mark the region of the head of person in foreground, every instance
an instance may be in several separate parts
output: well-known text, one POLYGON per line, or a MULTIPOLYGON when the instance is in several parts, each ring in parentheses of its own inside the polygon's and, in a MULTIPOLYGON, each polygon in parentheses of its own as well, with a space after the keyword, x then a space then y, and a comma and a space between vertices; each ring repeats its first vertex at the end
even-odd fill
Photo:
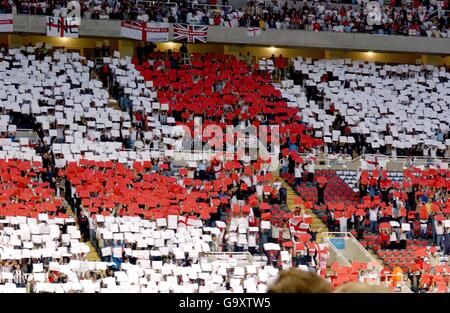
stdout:
MULTIPOLYGON (((333 292, 331 284, 321 277, 311 272, 301 271, 297 269, 291 269, 289 270, 280 272, 280 273, 277 279, 268 289, 268 293, 328 293, 333 292)), ((336 288, 335 293, 388 293, 392 292, 388 287, 377 285, 370 285, 358 282, 348 282, 336 288)))
POLYGON ((327 293, 332 292, 332 287, 330 283, 325 280, 321 277, 311 272, 301 271, 297 269, 291 269, 289 270, 280 272, 280 273, 277 279, 268 289, 268 293, 327 293))
POLYGON ((359 282, 349 282, 344 284, 337 287, 335 291, 337 293, 389 293, 393 292, 386 286, 376 285, 370 285, 359 282))

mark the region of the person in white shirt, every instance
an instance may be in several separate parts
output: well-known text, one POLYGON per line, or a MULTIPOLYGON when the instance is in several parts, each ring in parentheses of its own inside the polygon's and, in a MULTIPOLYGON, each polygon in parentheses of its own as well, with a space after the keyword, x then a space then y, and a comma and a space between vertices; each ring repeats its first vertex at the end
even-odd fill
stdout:
POLYGON ((187 178, 189 178, 194 179, 195 177, 196 168, 188 168, 187 178))
POLYGON ((190 24, 193 16, 192 12, 188 12, 186 16, 186 23, 189 24, 190 24))
POLYGON ((55 8, 52 13, 53 13, 53 16, 56 17, 60 17, 61 11, 59 9, 55 8))
POLYGON ((390 249, 397 249, 397 243, 398 239, 397 234, 395 230, 392 230, 391 232, 389 242, 390 240, 390 249))
POLYGON ((249 229, 249 232, 247 236, 248 245, 248 249, 249 251, 252 255, 256 253, 257 241, 257 231, 250 231, 249 229))
POLYGON ((434 221, 435 225, 436 241, 436 245, 442 247, 444 247, 443 246, 444 226, 442 222, 443 221, 436 221, 436 220, 434 221))
POLYGON ((312 184, 314 180, 315 168, 315 163, 312 159, 308 164, 306 170, 307 168, 307 185, 308 185, 312 184))
POLYGON ((301 163, 297 163, 299 164, 296 164, 294 171, 295 180, 294 184, 295 188, 296 188, 301 185, 302 180, 303 176, 303 167, 301 163))
POLYGON ((437 148, 438 147, 434 146, 430 148, 430 156, 433 160, 434 159, 436 158, 437 148))
POLYGON ((263 186, 261 182, 260 182, 255 186, 256 192, 256 196, 257 194, 258 201, 262 201, 263 199, 263 186))
POLYGON ((422 150, 423 148, 423 155, 424 157, 428 157, 430 148, 431 147, 427 145, 423 145, 422 150))
POLYGON ((154 136, 152 140, 152 149, 155 150, 159 150, 160 142, 159 137, 155 136, 154 136))
POLYGON ((325 6, 321 1, 318 6, 316 8, 319 13, 322 14, 325 10, 326 9, 325 6))
POLYGON ((402 231, 401 229, 400 234, 400 239, 399 237, 400 242, 399 249, 406 249, 407 233, 407 231, 402 231))
POLYGON ((144 13, 145 14, 139 15, 137 19, 140 21, 144 22, 148 22, 149 18, 148 14, 144 13))
POLYGON ((222 170, 222 164, 221 162, 217 162, 213 167, 213 169, 215 173, 215 178, 217 179, 220 174, 220 173, 222 170))
POLYGON ((428 235, 427 237, 427 231, 428 227, 427 220, 420 220, 420 235, 421 239, 427 239, 428 235))
POLYGON ((46 14, 47 4, 45 1, 41 1, 43 2, 39 2, 39 6, 40 6, 44 15, 46 14))
POLYGON ((375 233, 376 233, 378 218, 378 208, 371 208, 369 211, 370 230, 370 232, 375 233))
POLYGON ((340 232, 347 232, 347 218, 344 216, 343 216, 338 219, 339 220, 340 228, 340 232))
POLYGON ((60 10, 60 16, 63 17, 67 17, 67 12, 68 12, 66 7, 61 7, 60 10))
POLYGON ((91 213, 88 219, 89 224, 90 240, 92 244, 96 247, 96 234, 95 230, 96 226, 95 216, 94 213, 91 213))
POLYGON ((280 171, 280 175, 282 175, 288 172, 289 161, 287 157, 283 157, 280 161, 280 167, 281 165, 280 171))

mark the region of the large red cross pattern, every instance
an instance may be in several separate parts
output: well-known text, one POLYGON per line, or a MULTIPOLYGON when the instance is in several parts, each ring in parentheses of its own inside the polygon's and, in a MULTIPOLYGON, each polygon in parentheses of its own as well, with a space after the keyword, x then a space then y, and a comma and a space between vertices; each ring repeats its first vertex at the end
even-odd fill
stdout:
POLYGON ((66 29, 70 30, 76 28, 76 29, 79 28, 79 25, 70 25, 66 24, 66 21, 64 17, 60 17, 58 20, 59 23, 56 23, 56 24, 49 19, 50 21, 48 24, 47 22, 47 27, 51 28, 52 27, 59 29, 60 35, 60 37, 65 37, 65 35, 66 29))

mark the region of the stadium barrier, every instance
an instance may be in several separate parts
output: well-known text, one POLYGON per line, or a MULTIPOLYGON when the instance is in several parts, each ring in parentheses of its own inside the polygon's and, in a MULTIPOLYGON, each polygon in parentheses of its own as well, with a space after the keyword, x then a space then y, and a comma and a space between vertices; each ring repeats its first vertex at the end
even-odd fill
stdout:
MULTIPOLYGON (((379 273, 381 273, 383 266, 370 252, 366 250, 352 234, 348 232, 324 232, 322 235, 323 241, 329 245, 331 251, 335 251, 340 258, 344 258, 345 260, 342 265, 351 266, 351 264, 356 262, 361 263, 365 263, 372 266, 379 273)), ((413 293, 410 289, 410 281, 407 276, 403 274, 399 284, 396 287, 398 292, 407 293, 413 293)), ((376 284, 382 284, 381 275, 379 275, 375 281, 376 284)), ((340 266, 339 260, 338 258, 337 260, 340 266)))

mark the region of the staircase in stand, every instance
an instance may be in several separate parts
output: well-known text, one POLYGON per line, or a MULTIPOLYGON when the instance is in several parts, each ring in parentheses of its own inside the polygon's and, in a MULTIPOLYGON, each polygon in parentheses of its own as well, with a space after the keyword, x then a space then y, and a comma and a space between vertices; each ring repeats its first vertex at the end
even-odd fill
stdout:
MULTIPOLYGON (((88 261, 99 262, 100 260, 100 258, 95 248, 92 244, 91 241, 84 242, 89 246, 90 250, 89 254, 88 252, 87 259, 88 261)), ((68 201, 63 200, 63 203, 66 208, 67 215, 74 218, 76 220, 77 217, 76 217, 75 213, 67 202, 68 201)), ((77 227, 79 230, 79 227, 77 223, 77 227)))
POLYGON ((298 195, 291 186, 288 182, 278 175, 278 173, 274 173, 274 178, 279 178, 284 186, 287 190, 287 207, 291 212, 296 211, 300 206, 302 209, 302 214, 305 214, 311 216, 313 221, 311 227, 313 231, 317 232, 316 240, 317 244, 322 242, 322 238, 321 233, 328 231, 327 227, 317 215, 310 209, 306 209, 302 206, 294 203, 294 198, 298 197, 298 195))

